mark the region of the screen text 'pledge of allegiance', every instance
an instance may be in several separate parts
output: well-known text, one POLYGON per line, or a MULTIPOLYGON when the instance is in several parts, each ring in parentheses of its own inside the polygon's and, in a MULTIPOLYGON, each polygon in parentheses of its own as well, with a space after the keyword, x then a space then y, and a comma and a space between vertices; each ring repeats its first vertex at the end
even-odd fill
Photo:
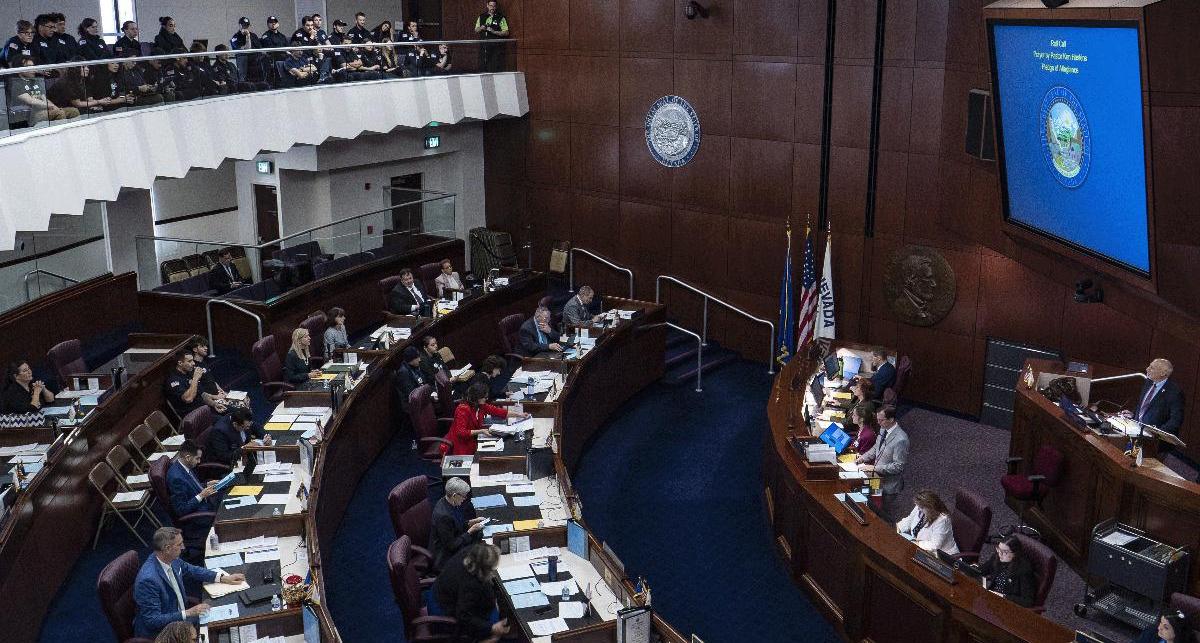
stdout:
MULTIPOLYGON (((1088 61, 1087 55, 1062 51, 1043 51, 1033 50, 1034 58, 1040 61, 1040 67, 1042 71, 1053 73, 1077 74, 1081 71, 1078 66, 1068 65, 1063 62, 1083 63, 1088 61)), ((1068 46, 1066 39, 1050 39, 1049 44, 1052 49, 1064 49, 1068 46)))

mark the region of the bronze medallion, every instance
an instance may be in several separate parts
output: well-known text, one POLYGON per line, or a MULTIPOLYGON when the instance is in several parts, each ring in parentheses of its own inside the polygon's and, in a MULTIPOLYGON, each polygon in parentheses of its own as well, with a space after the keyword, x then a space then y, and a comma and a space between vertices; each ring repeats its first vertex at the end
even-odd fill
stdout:
POLYGON ((888 306, 901 321, 915 326, 932 326, 944 318, 952 308, 956 297, 956 279, 953 269, 938 251, 930 247, 908 245, 892 253, 885 271, 883 289, 888 306))

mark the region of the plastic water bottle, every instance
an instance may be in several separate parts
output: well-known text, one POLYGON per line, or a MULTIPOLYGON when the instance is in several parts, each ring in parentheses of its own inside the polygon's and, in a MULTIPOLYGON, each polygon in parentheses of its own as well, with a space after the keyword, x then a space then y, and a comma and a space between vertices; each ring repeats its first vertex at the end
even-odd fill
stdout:
POLYGON ((532 397, 535 393, 535 379, 531 376, 527 378, 527 388, 526 395, 530 396, 532 397))
POLYGON ((280 611, 282 608, 282 602, 279 595, 275 593, 272 597, 271 607, 273 612, 280 611))
POLYGON ((218 536, 214 529, 210 535, 209 540, 209 549, 214 552, 220 552, 220 545, 218 536))
POLYGON ((272 514, 274 517, 278 517, 282 515, 282 514, 281 510, 279 506, 275 506, 273 510, 272 514))
POLYGON ((570 601, 571 593, 567 585, 563 585, 561 593, 561 601, 570 601))

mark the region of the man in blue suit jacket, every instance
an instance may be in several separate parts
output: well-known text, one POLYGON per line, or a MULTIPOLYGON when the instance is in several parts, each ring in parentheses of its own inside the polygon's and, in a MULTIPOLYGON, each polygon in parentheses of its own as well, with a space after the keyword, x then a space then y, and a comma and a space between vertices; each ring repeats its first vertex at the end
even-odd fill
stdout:
POLYGON ((199 511, 216 511, 218 499, 214 481, 210 481, 207 485, 203 484, 193 470, 201 461, 201 451, 197 444, 190 440, 186 440, 181 444, 178 456, 168 469, 166 477, 172 509, 176 516, 183 516, 199 511))
MULTIPOLYGON (((270 437, 261 426, 254 426, 252 412, 247 407, 235 407, 225 416, 218 419, 211 428, 206 444, 203 446, 202 461, 235 467, 242 454, 242 447, 255 438, 263 440, 264 447, 272 444, 270 437)), ((253 455, 249 453, 246 462, 252 461, 253 455)))
POLYGON ((871 378, 874 399, 878 400, 881 399, 885 390, 894 386, 896 379, 896 369, 888 360, 888 356, 886 351, 877 347, 872 352, 870 363, 874 372, 871 378))
POLYGON ((1138 401, 1138 405, 1133 412, 1133 418, 1145 424, 1150 425, 1173 435, 1178 435, 1183 421, 1184 401, 1181 388, 1169 378, 1173 370, 1173 365, 1167 359, 1159 358, 1152 361, 1146 370, 1147 380, 1143 386, 1138 401))
POLYGON ((154 551, 138 571, 132 594, 138 609, 134 621, 134 633, 136 637, 153 638, 169 623, 185 619, 197 625, 199 615, 208 611, 210 606, 206 603, 200 603, 190 608, 186 606, 184 581, 199 583, 219 582, 234 585, 244 582, 244 574, 228 574, 191 565, 179 558, 184 546, 181 531, 173 527, 164 527, 157 530, 153 537, 154 551))

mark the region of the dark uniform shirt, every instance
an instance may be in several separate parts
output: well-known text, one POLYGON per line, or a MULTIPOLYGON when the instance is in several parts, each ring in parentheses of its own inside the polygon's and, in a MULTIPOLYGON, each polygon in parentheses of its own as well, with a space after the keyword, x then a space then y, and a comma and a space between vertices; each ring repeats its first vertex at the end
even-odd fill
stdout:
POLYGON ((356 24, 354 27, 349 30, 348 35, 351 42, 355 44, 370 42, 372 41, 370 30, 365 27, 361 27, 356 24))
MULTIPOLYGON (((402 46, 400 49, 403 56, 403 63, 407 66, 411 67, 415 65, 417 61, 417 54, 418 48, 414 46, 402 46)), ((418 35, 414 35, 406 31, 399 36, 398 42, 405 43, 409 43, 422 42, 422 38, 418 35)))
POLYGON ((65 57, 65 61, 69 61, 79 54, 79 43, 74 37, 65 33, 53 36, 60 50, 65 57))
POLYGON ((78 54, 85 60, 101 60, 110 58, 112 55, 103 39, 99 36, 92 36, 88 35, 81 38, 78 42, 78 54))
POLYGON ((9 380, 8 385, 0 395, 0 412, 7 414, 21 414, 37 412, 39 409, 31 404, 32 394, 32 390, 28 390, 11 380, 9 380))
POLYGON ((181 418, 191 411, 204 405, 199 386, 195 397, 190 403, 183 400, 183 395, 189 388, 192 375, 181 373, 177 370, 173 370, 164 383, 164 394, 171 406, 181 418))
POLYGON ((452 65, 451 52, 447 51, 444 55, 439 50, 430 51, 429 58, 429 63, 433 72, 438 73, 447 73, 451 69, 447 69, 452 65), (444 60, 445 64, 441 68, 437 67, 437 64, 444 60))
POLYGON ((122 35, 115 43, 113 47, 114 56, 119 58, 126 57, 141 56, 141 45, 139 41, 129 38, 128 36, 122 35))
POLYGON ((33 99, 44 103, 46 95, 45 86, 44 82, 38 78, 25 78, 17 76, 7 83, 10 89, 10 98, 9 105, 18 104, 25 105, 25 102, 16 100, 17 97, 26 94, 33 99))
POLYGON ((52 64, 66 62, 70 59, 60 46, 56 37, 43 38, 39 35, 35 35, 32 44, 33 57, 37 64, 52 64))
POLYGON ((33 57, 32 44, 27 44, 21 40, 19 36, 12 36, 5 44, 2 56, 4 65, 10 67, 14 66, 19 59, 23 56, 33 57))
POLYGON ((259 36, 255 32, 244 33, 239 29, 230 39, 230 49, 237 50, 245 49, 248 40, 250 49, 256 49, 261 47, 259 36))

